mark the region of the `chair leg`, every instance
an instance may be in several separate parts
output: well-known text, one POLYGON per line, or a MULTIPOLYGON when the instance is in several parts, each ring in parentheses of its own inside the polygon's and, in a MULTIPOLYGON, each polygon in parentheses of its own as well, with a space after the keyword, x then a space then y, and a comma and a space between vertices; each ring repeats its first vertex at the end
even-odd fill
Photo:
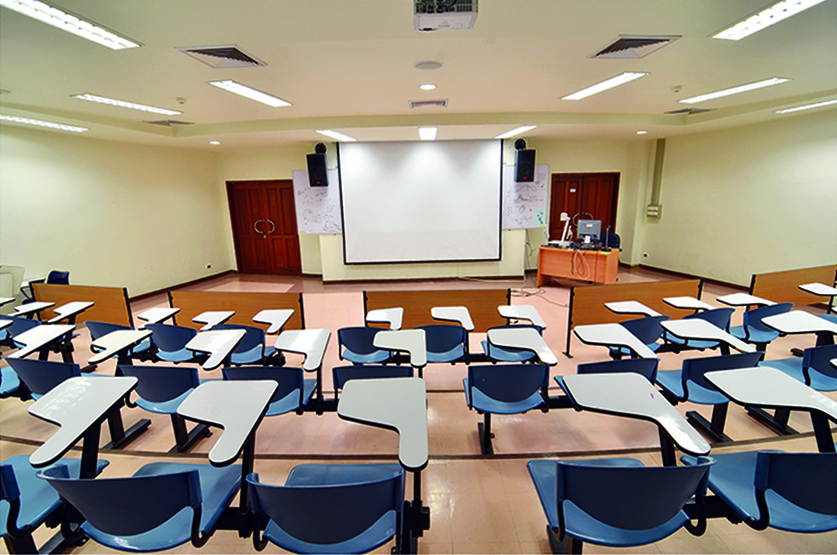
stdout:
POLYGON ((478 423, 478 432, 482 455, 494 455, 492 440, 494 435, 491 431, 491 414, 485 411, 484 416, 484 422, 478 423))
POLYGON ((177 414, 170 414, 171 420, 176 442, 176 445, 168 453, 181 453, 186 451, 199 439, 203 437, 209 437, 211 433, 207 424, 199 424, 195 425, 191 432, 187 431, 186 422, 184 418, 177 414))
POLYGON ((565 554, 580 555, 582 554, 583 542, 566 535, 563 541, 559 540, 559 532, 547 524, 547 535, 549 540, 551 551, 554 555, 561 555, 565 554))
POLYGON ((716 442, 726 443, 733 441, 724 432, 725 424, 729 403, 722 403, 713 406, 711 421, 708 421, 696 411, 690 411, 686 413, 687 420, 696 427, 710 436, 712 440, 716 442))

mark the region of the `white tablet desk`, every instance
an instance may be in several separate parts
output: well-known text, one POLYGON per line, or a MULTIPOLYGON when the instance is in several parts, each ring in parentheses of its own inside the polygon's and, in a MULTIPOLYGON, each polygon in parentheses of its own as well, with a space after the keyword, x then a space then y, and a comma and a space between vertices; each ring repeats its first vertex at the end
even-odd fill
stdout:
POLYGON ((611 324, 598 324, 577 326, 573 328, 573 333, 585 344, 597 345, 611 347, 624 347, 629 349, 638 356, 642 358, 658 358, 656 354, 627 329, 619 324, 609 323, 611 324))
POLYGON ((551 366, 558 364, 558 360, 537 330, 531 327, 489 329, 487 333, 487 339, 493 346, 527 350, 534 352, 541 363, 551 366))
POLYGON ((718 341, 721 345, 721 352, 725 355, 730 353, 729 348, 731 347, 742 353, 756 351, 754 347, 735 337, 728 333, 724 330, 703 319, 693 318, 694 319, 673 320, 669 320, 661 322, 661 326, 667 331, 678 338, 686 340, 713 341, 718 341))

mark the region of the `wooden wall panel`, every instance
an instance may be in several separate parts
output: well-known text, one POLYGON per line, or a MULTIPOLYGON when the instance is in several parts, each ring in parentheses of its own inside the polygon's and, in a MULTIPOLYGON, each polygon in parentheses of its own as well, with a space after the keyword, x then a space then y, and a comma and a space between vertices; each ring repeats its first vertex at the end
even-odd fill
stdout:
POLYGON ((501 305, 510 304, 510 289, 476 289, 474 290, 436 290, 414 291, 364 291, 364 314, 372 310, 399 307, 405 309, 401 328, 408 329, 423 325, 444 323, 431 317, 431 308, 438 306, 464 306, 468 308, 477 333, 484 333, 489 327, 506 324, 506 320, 500 316, 497 307, 501 305))
POLYGON ((298 293, 221 292, 215 291, 169 291, 169 301, 171 306, 181 310, 175 317, 175 322, 179 325, 199 329, 203 325, 192 322, 193 318, 204 311, 213 311, 232 310, 236 313, 228 322, 267 329, 267 325, 253 322, 252 317, 262 310, 269 309, 293 309, 294 313, 283 329, 290 330, 304 328, 304 316, 302 295, 298 293))
MULTIPOLYGON (((73 285, 60 285, 40 283, 31 283, 34 298, 38 301, 54 302, 56 307, 75 301, 93 301, 95 305, 79 315, 76 320, 77 324, 88 320, 106 322, 134 327, 126 288, 73 285)), ((41 318, 45 321, 57 315, 52 309, 47 309, 41 312, 41 318)))
POLYGON ((827 298, 809 293, 799 289, 799 285, 817 282, 833 286, 837 275, 837 265, 829 265, 825 266, 752 275, 750 292, 753 295, 779 303, 784 302, 792 302, 798 306, 802 306, 827 302, 827 298))

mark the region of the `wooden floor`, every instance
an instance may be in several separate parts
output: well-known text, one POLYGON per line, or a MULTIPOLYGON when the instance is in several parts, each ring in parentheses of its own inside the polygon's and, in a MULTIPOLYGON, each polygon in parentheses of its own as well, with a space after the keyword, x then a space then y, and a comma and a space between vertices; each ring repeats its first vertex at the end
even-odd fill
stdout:
MULTIPOLYGON (((650 465, 661 465, 657 427, 643 421, 569 410, 533 411, 523 415, 493 417, 495 456, 480 456, 476 425, 483 418, 467 408, 462 387, 465 365, 429 365, 423 373, 427 382, 430 461, 423 474, 423 499, 431 510, 431 528, 418 543, 423 553, 549 553, 545 518, 526 470, 526 461, 537 458, 588 458, 628 454, 650 465)), ((552 375, 572 374, 579 363, 608 360, 607 349, 583 345, 574 337, 571 349, 574 358, 564 356, 570 282, 554 282, 541 288, 534 287, 534 274, 523 280, 448 280, 323 284, 319 278, 290 278, 270 276, 229 276, 201 283, 194 290, 303 292, 306 328, 330 328, 333 336, 324 360, 324 389, 331 395, 330 369, 339 363, 335 333, 340 327, 363 324, 363 290, 513 288, 513 304, 533 304, 549 325, 543 336, 560 360, 552 375)), ((397 437, 395 433, 346 422, 334 414, 267 417, 258 429, 255 468, 263 481, 281 482, 294 465, 312 460, 338 463, 377 460, 396 461, 397 437)), ((684 530, 656 544, 619 552, 661 553, 837 553, 837 532, 812 535, 786 533, 773 530, 759 532, 721 520, 712 520, 705 535, 697 539, 684 530)), ((102 477, 126 476, 151 460, 204 461, 218 434, 197 443, 187 455, 165 455, 175 442, 168 417, 147 414, 138 409, 122 409, 126 427, 141 418, 151 418, 151 428, 122 451, 99 453, 111 463, 102 477)), ((735 444, 712 447, 715 453, 771 448, 792 451, 816 451, 810 419, 802 413, 792 413, 790 424, 802 434, 785 439, 750 418, 740 406, 730 406, 726 431, 735 444)), ((27 414, 28 401, 0 399, 0 449, 3 458, 31 452, 56 428, 27 414)), ((254 553, 251 541, 238 538, 235 532, 218 532, 201 551, 213 553, 254 553)), ((793 336, 778 339, 769 346, 766 359, 788 358, 791 348, 813 346, 814 336, 793 336)), ((673 279, 647 270, 620 271, 619 283, 673 279)), ((683 359, 711 353, 662 353, 660 370, 679 369, 683 359)), ((82 327, 74 341, 76 362, 89 358, 89 335, 82 327)), ((163 294, 131 303, 134 314, 155 306, 168 306, 163 294)), ((701 298, 713 305, 715 297, 737 291, 729 288, 706 284, 701 298)), ((101 553, 109 550, 90 542, 72 553, 101 553)), ((677 407, 679 411, 696 410, 709 417, 712 407, 686 404, 677 407)), ((101 365, 95 372, 113 375, 114 362, 101 365)), ((481 334, 472 334, 471 349, 479 352, 481 334)), ((40 542, 52 535, 53 530, 40 530, 35 538, 40 542)), ((586 544, 586 553, 614 551, 586 544)), ((220 378, 220 371, 202 372, 204 378, 220 378)), ((189 544, 172 552, 194 552, 189 544)), ((733 317, 733 325, 740 323, 741 309, 733 317)), ((300 361, 290 354, 288 365, 300 361)), ((104 426, 102 442, 110 440, 104 426)), ((391 544, 378 551, 388 553, 391 544)), ((269 545, 267 552, 280 551, 269 545)))

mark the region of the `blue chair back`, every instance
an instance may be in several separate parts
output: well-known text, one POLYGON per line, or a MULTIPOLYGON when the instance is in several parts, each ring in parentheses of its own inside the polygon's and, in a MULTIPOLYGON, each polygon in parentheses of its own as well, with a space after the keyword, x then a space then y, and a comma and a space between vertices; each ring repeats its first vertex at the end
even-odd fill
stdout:
POLYGON ((338 329, 337 335, 339 345, 346 348, 355 353, 363 355, 368 355, 380 350, 373 346, 373 341, 374 337, 382 328, 371 327, 367 326, 352 326, 338 329))
POLYGON ((414 376, 414 370, 412 366, 406 365, 352 365, 333 367, 332 372, 335 390, 340 390, 344 388, 346 382, 355 379, 400 378, 414 376))
POLYGON ((477 389, 490 398, 505 403, 513 403, 527 399, 537 392, 547 392, 549 372, 547 364, 492 364, 490 365, 471 365, 468 369, 468 381, 469 387, 477 389))
POLYGON ((259 327, 236 324, 220 324, 213 327, 212 330, 237 329, 242 329, 246 331, 245 335, 233 351, 233 353, 241 353, 249 351, 258 347, 265 348, 266 336, 265 331, 259 327))
POLYGON ((85 532, 96 540, 98 535, 121 536, 131 536, 145 533, 159 527, 186 507, 191 507, 200 522, 201 496, 198 471, 194 470, 167 474, 118 478, 77 479, 69 477, 66 466, 61 465, 44 470, 38 475, 44 479, 65 499, 80 512, 87 522, 83 525, 85 532))
MULTIPOLYGON (((482 343, 485 353, 490 359, 503 362, 521 362, 531 360, 536 358, 536 354, 530 350, 524 349, 518 349, 507 347, 500 347, 493 345, 486 339, 482 343)), ((543 328, 530 324, 505 324, 507 325, 494 326, 486 330, 530 327, 537 330, 539 334, 543 334, 543 328)))
MULTIPOLYGON (((339 465, 325 465, 311 464, 294 467, 284 486, 260 484, 258 474, 250 474, 247 478, 254 510, 266 514, 284 534, 307 544, 325 548, 309 552, 327 552, 326 546, 346 542, 363 534, 389 513, 395 516, 401 513, 404 501, 404 471, 396 464, 339 465)), ((357 552, 369 551, 382 544, 379 537, 375 545, 354 546, 360 548, 357 552)), ((396 536, 396 526, 389 526, 389 538, 396 536)), ((279 545, 295 552, 294 545, 279 545)))
POLYGON ((69 285, 69 271, 62 271, 54 270, 49 272, 46 281, 47 284, 69 285))
POLYGON ((197 330, 187 327, 168 324, 157 323, 155 324, 146 324, 145 328, 152 331, 152 340, 159 350, 165 352, 174 352, 182 350, 189 341, 197 335, 197 330))
POLYGON ((686 316, 682 319, 700 319, 708 321, 717 327, 726 331, 730 330, 729 329, 732 315, 735 309, 731 307, 722 307, 702 311, 686 316))
POLYGON ((659 359, 655 358, 632 358, 628 359, 623 359, 581 364, 577 364, 577 374, 606 373, 637 373, 644 376, 652 383, 656 381, 659 359))
POLYGON ((12 368, 29 389, 35 399, 39 398, 67 379, 81 375, 80 366, 77 364, 45 360, 10 358, 7 361, 12 368))
POLYGON ((643 343, 647 345, 654 343, 663 335, 664 331, 660 323, 670 318, 666 315, 660 315, 658 316, 647 316, 620 322, 621 325, 627 329, 643 343))
POLYGON ((160 403, 172 400, 197 387, 200 383, 198 369, 193 367, 180 367, 157 365, 120 365, 119 369, 124 376, 130 376, 138 378, 138 384, 134 391, 141 398, 154 403, 160 403))
POLYGON ((706 380, 705 374, 713 371, 755 367, 765 353, 757 351, 749 353, 740 353, 709 357, 700 357, 683 360, 681 378, 683 383, 684 395, 688 398, 688 391, 687 382, 691 381, 699 386, 712 391, 717 391, 717 388, 706 380))
POLYGON ((260 366, 242 366, 238 367, 226 367, 221 370, 225 380, 272 380, 277 382, 278 386, 270 401, 272 403, 282 399, 292 393, 298 392, 301 398, 304 387, 304 371, 300 368, 292 367, 260 366))
POLYGON ((428 361, 433 362, 452 362, 460 359, 464 356, 468 349, 467 342, 467 332, 464 327, 459 325, 439 324, 431 324, 429 325, 420 326, 415 329, 421 329, 425 331, 425 338, 428 361))
POLYGON ((759 307, 744 312, 742 322, 745 329, 751 328, 760 332, 767 333, 778 337, 779 333, 764 324, 762 320, 767 317, 788 312, 793 308, 794 304, 790 302, 786 302, 765 306, 759 307))
POLYGON ((837 453, 792 453, 761 451, 758 454, 754 484, 757 490, 762 517, 764 518, 765 508, 763 491, 772 490, 794 504, 806 510, 826 515, 837 515, 837 453))
POLYGON ((0 316, 0 319, 7 320, 12 320, 13 323, 4 329, 0 331, 0 341, 9 342, 6 340, 13 340, 14 337, 37 326, 41 325, 40 321, 36 319, 31 319, 18 316, 0 316))
POLYGON ((133 330, 130 326, 106 322, 92 321, 86 321, 85 324, 89 332, 91 340, 95 340, 115 331, 124 330, 133 330))
POLYGON ((831 360, 837 358, 837 344, 826 345, 805 349, 803 353, 802 363, 803 371, 805 375, 806 385, 811 383, 810 373, 812 369, 817 372, 831 378, 837 379, 837 369, 830 364, 831 360))
POLYGON ((596 466, 582 462, 557 461, 556 495, 559 509, 559 521, 564 529, 562 513, 564 501, 570 501, 595 519, 615 528, 634 530, 647 530, 663 525, 676 516, 693 496, 704 497, 706 489, 709 467, 715 462, 710 458, 702 457, 696 466, 675 466, 653 467, 629 466, 596 466))

